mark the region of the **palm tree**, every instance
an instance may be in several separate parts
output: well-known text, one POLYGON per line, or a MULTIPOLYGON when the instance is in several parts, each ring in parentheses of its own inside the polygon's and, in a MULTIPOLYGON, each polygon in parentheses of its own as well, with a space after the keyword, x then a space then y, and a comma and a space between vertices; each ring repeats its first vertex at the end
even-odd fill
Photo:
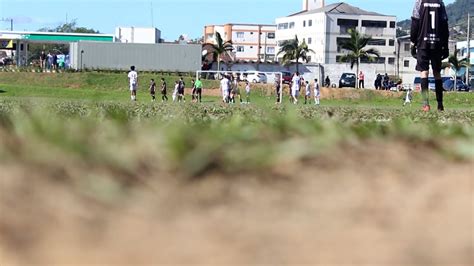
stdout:
POLYGON ((448 57, 448 62, 446 62, 442 64, 442 68, 450 68, 455 72, 454 83, 454 89, 457 89, 457 74, 461 68, 466 67, 466 68, 470 66, 468 59, 466 58, 459 60, 458 57, 459 50, 457 48, 454 53, 448 57))
POLYGON ((356 87, 359 88, 359 82, 358 78, 359 72, 359 68, 361 59, 365 59, 370 62, 375 60, 374 56, 377 58, 381 56, 378 50, 372 48, 368 49, 364 49, 368 44, 368 42, 373 38, 370 36, 361 35, 358 31, 354 29, 349 30, 350 35, 350 39, 341 44, 341 48, 349 51, 348 53, 340 58, 340 62, 351 62, 351 70, 356 64, 356 87))
POLYGON ((290 40, 283 41, 281 45, 280 51, 278 52, 277 56, 283 54, 284 54, 282 60, 282 65, 288 66, 292 61, 296 61, 296 71, 299 72, 299 63, 300 59, 307 62, 309 58, 309 53, 314 53, 314 51, 309 48, 305 41, 300 43, 296 35, 295 38, 290 40))
POLYGON ((214 60, 217 60, 217 64, 218 64, 217 70, 220 71, 220 60, 222 55, 226 53, 232 52, 234 48, 233 47, 232 41, 226 41, 224 42, 219 32, 216 32, 215 44, 211 44, 211 45, 213 49, 214 60))

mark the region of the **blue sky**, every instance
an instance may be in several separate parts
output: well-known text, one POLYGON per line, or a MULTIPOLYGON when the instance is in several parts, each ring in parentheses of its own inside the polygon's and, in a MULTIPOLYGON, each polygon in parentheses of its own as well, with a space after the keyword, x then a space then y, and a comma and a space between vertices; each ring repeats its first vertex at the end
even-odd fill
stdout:
MULTIPOLYGON (((103 33, 113 33, 116 26, 125 26, 148 27, 152 25, 152 17, 151 6, 153 6, 153 17, 154 25, 162 31, 162 37, 168 40, 175 40, 181 34, 186 34, 193 38, 202 36, 203 25, 212 24, 221 24, 229 22, 240 23, 274 23, 276 17, 284 16, 301 10, 302 0, 240 0, 236 1, 222 0, 88 0, 0 0, 0 18, 8 18, 13 17, 15 21, 15 30, 36 30, 43 27, 54 27, 66 21, 66 15, 68 20, 77 19, 78 25, 96 29, 103 33)), ((398 20, 409 19, 414 0, 346 0, 346 2, 364 9, 390 15, 396 15, 398 20)), ((10 23, 0 22, 0 29, 9 29, 10 23)), ((326 4, 340 2, 342 0, 326 0, 326 4)), ((453 0, 445 0, 446 5, 455 1, 453 0)))

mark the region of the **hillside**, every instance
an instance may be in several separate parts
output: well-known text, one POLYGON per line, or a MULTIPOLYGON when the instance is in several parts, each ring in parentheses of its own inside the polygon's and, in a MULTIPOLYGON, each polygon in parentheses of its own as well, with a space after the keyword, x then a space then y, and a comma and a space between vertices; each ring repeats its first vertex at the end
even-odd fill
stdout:
MULTIPOLYGON (((453 28, 455 33, 464 34, 464 36, 467 31, 467 14, 469 13, 474 16, 474 0, 456 0, 455 2, 446 6, 448 17, 449 17, 450 27, 453 28)), ((397 32, 397 36, 404 35, 409 32, 411 23, 411 19, 404 19, 406 20, 398 21, 397 26, 401 29, 397 32)), ((453 37, 456 38, 456 36, 453 37)))

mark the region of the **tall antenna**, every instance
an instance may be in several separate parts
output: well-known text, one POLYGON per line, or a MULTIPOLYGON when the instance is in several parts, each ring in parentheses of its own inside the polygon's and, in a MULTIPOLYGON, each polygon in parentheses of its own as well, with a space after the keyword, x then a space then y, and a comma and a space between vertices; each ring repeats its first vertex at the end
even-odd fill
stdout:
POLYGON ((151 7, 151 18, 152 26, 154 29, 154 18, 153 5, 153 1, 150 1, 151 7))

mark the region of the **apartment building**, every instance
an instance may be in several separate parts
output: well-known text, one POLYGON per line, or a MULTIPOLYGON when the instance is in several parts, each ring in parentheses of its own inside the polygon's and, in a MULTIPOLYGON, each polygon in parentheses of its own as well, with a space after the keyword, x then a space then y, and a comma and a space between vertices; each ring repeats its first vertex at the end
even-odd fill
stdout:
POLYGON ((322 0, 303 0, 303 11, 284 17, 276 19, 277 28, 276 35, 276 40, 278 44, 285 40, 293 39, 297 35, 300 40, 304 40, 314 52, 309 60, 311 63, 330 64, 336 64, 339 60, 346 52, 341 48, 341 44, 350 38, 349 29, 357 29, 361 34, 369 35, 373 38, 370 42, 367 48, 375 48, 380 52, 381 56, 376 63, 378 72, 395 73, 396 57, 396 16, 390 16, 364 10, 354 6, 344 3, 338 3, 327 5, 322 0))
POLYGON ((245 24, 227 24, 223 25, 209 25, 204 27, 204 43, 215 43, 215 37, 217 32, 219 32, 224 41, 232 41, 234 47, 233 56, 234 56, 233 61, 271 61, 275 60, 277 43, 275 37, 276 25, 245 24))

